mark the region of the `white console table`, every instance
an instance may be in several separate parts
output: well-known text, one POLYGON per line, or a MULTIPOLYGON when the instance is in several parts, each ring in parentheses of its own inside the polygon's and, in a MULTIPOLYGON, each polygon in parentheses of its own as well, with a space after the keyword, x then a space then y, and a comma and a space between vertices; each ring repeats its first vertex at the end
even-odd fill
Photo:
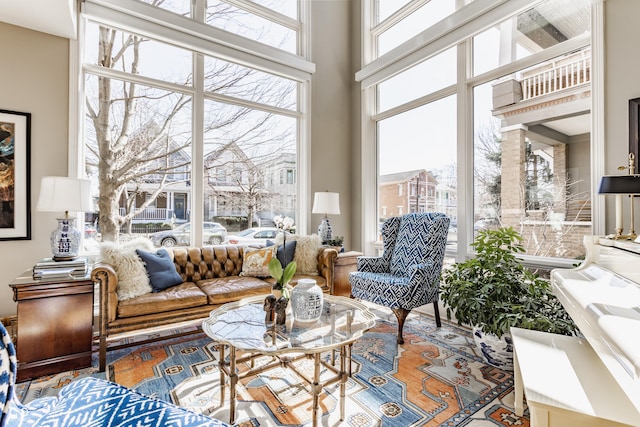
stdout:
POLYGON ((531 427, 602 427, 639 426, 640 414, 589 344, 585 339, 516 328, 512 328, 514 352, 515 410, 520 417, 523 413, 523 392, 526 397, 530 415, 531 427))

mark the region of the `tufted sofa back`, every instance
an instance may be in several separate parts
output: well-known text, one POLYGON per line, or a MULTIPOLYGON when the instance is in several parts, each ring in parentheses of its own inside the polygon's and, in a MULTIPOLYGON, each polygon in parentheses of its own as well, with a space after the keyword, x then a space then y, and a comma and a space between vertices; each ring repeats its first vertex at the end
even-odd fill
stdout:
POLYGON ((225 245, 223 246, 187 247, 181 247, 167 248, 167 250, 172 257, 177 270, 185 282, 196 282, 200 280, 231 276, 239 276, 242 270, 243 254, 244 246, 225 245))

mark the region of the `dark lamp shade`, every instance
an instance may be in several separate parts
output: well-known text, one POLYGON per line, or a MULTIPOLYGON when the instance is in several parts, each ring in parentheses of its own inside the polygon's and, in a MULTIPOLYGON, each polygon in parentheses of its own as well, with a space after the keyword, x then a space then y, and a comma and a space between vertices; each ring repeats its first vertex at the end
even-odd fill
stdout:
POLYGON ((603 194, 640 194, 640 175, 619 175, 615 176, 602 176, 598 193, 603 194))

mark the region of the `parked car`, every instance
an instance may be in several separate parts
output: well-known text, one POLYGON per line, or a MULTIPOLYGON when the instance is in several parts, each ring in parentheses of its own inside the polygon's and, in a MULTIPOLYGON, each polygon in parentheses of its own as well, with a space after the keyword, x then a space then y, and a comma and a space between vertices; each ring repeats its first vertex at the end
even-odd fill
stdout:
MULTIPOLYGON (((174 228, 174 229, 152 233, 148 236, 156 246, 161 246, 170 247, 178 245, 190 245, 190 223, 187 222, 174 228)), ((225 239, 227 231, 223 226, 215 222, 203 222, 203 243, 208 244, 221 244, 225 239)))
POLYGON ((268 239, 275 239, 279 231, 276 227, 254 227, 243 230, 232 235, 228 235, 225 240, 225 243, 236 244, 265 244, 268 239))
POLYGON ((85 223, 84 226, 84 238, 87 239, 94 239, 97 235, 97 230, 93 225, 89 223, 85 223))

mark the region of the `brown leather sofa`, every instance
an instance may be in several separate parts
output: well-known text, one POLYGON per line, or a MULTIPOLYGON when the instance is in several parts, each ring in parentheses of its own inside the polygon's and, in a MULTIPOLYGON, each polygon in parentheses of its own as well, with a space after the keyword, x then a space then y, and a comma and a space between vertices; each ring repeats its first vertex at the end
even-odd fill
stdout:
MULTIPOLYGON (((207 317, 212 309, 226 303, 250 296, 270 293, 273 279, 241 276, 244 246, 229 245, 167 248, 184 283, 159 292, 146 294, 119 302, 116 292, 118 278, 115 269, 109 264, 99 263, 94 266, 91 277, 100 286, 99 343, 99 362, 101 372, 106 368, 106 353, 108 349, 108 338, 116 334, 207 317)), ((338 252, 333 248, 322 247, 318 253, 318 275, 295 275, 291 282, 294 286, 300 278, 312 278, 328 293, 332 288, 334 263, 338 252)))

